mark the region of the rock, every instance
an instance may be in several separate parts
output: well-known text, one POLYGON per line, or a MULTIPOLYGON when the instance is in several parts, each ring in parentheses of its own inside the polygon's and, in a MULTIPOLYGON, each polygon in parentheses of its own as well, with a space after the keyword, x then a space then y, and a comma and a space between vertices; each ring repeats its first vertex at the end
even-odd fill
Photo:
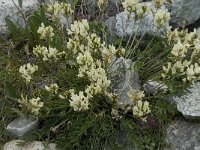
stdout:
POLYGON ((60 15, 59 18, 60 25, 61 23, 65 29, 69 29, 73 21, 72 17, 71 16, 69 17, 68 18, 63 15, 60 15))
POLYGON ((109 34, 107 35, 109 35, 107 39, 109 42, 113 42, 113 39, 117 38, 116 37, 115 31, 116 19, 115 17, 109 17, 106 21, 105 19, 105 24, 107 27, 107 31, 109 31, 109 34))
POLYGON ((133 63, 131 60, 132 59, 126 59, 122 57, 121 57, 117 59, 110 68, 109 71, 111 74, 112 83, 113 83, 112 87, 114 91, 119 97, 119 104, 131 104, 131 101, 127 94, 130 88, 130 87, 136 90, 139 90, 141 87, 139 83, 139 78, 137 73, 131 70, 133 63))
MULTIPOLYGON (((125 10, 124 12, 118 13, 115 18, 116 20, 112 19, 114 18, 109 19, 105 22, 107 22, 108 29, 112 29, 111 32, 115 29, 116 34, 122 37, 125 37, 130 36, 133 34, 137 33, 137 35, 142 35, 145 33, 147 33, 151 35, 160 35, 165 31, 169 25, 167 23, 166 27, 165 27, 158 32, 158 30, 154 22, 154 18, 152 12, 149 12, 143 19, 135 21, 135 15, 133 12, 128 18, 128 14, 125 10), (113 28, 114 25, 114 29, 113 28)), ((155 9, 155 7, 153 3, 151 2, 143 2, 146 3, 149 7, 151 9, 155 9)), ((160 9, 166 9, 164 6, 160 9)))
POLYGON ((183 21, 186 20, 186 25, 191 24, 200 18, 200 0, 173 0, 171 7, 170 6, 171 12, 171 21, 170 19, 171 24, 175 27, 181 27, 183 25, 183 21))
MULTIPOLYGON (((5 18, 7 17, 13 21, 18 23, 23 26, 25 25, 24 19, 23 18, 19 12, 19 11, 13 2, 14 1, 18 7, 18 1, 14 0, 0 0, 0 33, 5 33, 6 31, 6 27, 5 18)), ((24 15, 26 12, 26 17, 28 13, 32 12, 32 11, 37 9, 39 5, 39 2, 36 0, 23 0, 23 5, 22 7, 24 15)))
POLYGON ((178 111, 182 113, 185 117, 192 119, 198 117, 200 117, 200 82, 199 82, 195 84, 190 88, 188 90, 190 91, 184 95, 183 95, 179 97, 177 96, 173 98, 173 99, 177 105, 177 107, 178 111))
POLYGON ((166 138, 167 146, 169 143, 169 148, 168 146, 163 150, 200 150, 200 139, 199 141, 200 133, 200 124, 198 123, 191 123, 181 120, 173 122, 169 127, 168 126, 166 138))
POLYGON ((45 143, 45 145, 41 142, 40 141, 36 141, 24 143, 24 141, 18 140, 13 140, 9 142, 8 142, 3 146, 3 150, 57 150, 56 147, 56 145, 52 143, 51 143, 47 145, 45 143), (21 142, 21 146, 20 144, 21 142))
POLYGON ((149 93, 155 92, 159 92, 157 91, 161 92, 165 92, 167 90, 167 86, 163 83, 161 83, 157 81, 149 81, 143 85, 144 90, 149 93))
POLYGON ((112 34, 114 31, 115 33, 115 28, 116 22, 116 20, 117 22, 116 17, 109 17, 106 21, 105 19, 105 23, 108 28, 108 31, 112 34))
POLYGON ((28 119, 24 117, 19 117, 17 118, 10 123, 7 127, 7 131, 12 135, 10 136, 19 137, 17 138, 21 137, 27 133, 32 131, 32 130, 36 129, 39 123, 38 119, 36 118, 37 119, 33 118, 28 118, 28 119))

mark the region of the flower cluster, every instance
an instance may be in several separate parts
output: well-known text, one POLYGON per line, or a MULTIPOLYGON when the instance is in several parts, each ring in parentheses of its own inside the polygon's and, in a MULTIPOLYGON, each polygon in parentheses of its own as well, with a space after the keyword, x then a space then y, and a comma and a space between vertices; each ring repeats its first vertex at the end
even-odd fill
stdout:
POLYGON ((19 68, 19 71, 24 79, 25 79, 27 83, 30 82, 30 81, 32 77, 31 76, 34 72, 38 70, 38 66, 36 65, 32 65, 29 63, 25 65, 24 65, 19 68))
POLYGON ((104 62, 108 63, 108 64, 112 62, 115 57, 115 55, 117 52, 117 50, 114 46, 110 45, 107 47, 103 46, 101 50, 102 54, 102 58, 104 61, 104 62))
POLYGON ((144 91, 136 90, 135 90, 130 87, 130 89, 128 93, 127 92, 128 97, 132 100, 133 105, 132 109, 133 113, 133 115, 140 118, 145 121, 146 119, 146 117, 151 111, 149 107, 149 102, 145 101, 142 101, 142 100, 145 95, 144 96, 144 91))
POLYGON ((160 28, 164 26, 170 19, 170 13, 166 10, 159 9, 156 13, 155 16, 154 20, 157 27, 160 28))
POLYGON ((137 4, 139 3, 139 0, 125 0, 122 4, 124 8, 127 12, 131 13, 136 11, 137 4))
POLYGON ((136 16, 136 19, 141 19, 147 15, 148 9, 148 5, 144 3, 139 3, 139 0, 125 0, 122 4, 125 10, 130 14, 134 12, 136 16))
POLYGON ((93 98, 93 96, 99 93, 102 93, 106 95, 111 98, 112 98, 113 95, 107 91, 111 83, 107 76, 106 70, 105 68, 106 64, 111 63, 112 59, 114 58, 117 51, 114 46, 108 45, 110 46, 106 46, 106 44, 101 42, 100 38, 94 33, 89 33, 89 26, 87 20, 82 20, 80 21, 76 21, 71 25, 71 29, 68 29, 68 34, 73 36, 71 37, 74 37, 68 40, 67 46, 77 57, 76 56, 76 61, 79 66, 79 70, 78 77, 83 78, 81 77, 85 77, 90 81, 90 85, 87 85, 87 86, 84 92, 83 91, 79 91, 79 95, 72 93, 73 97, 72 99, 71 97, 70 105, 75 108, 73 109, 78 111, 83 110, 87 110, 82 108, 80 105, 81 109, 77 109, 76 110, 78 101, 80 101, 79 104, 83 104, 85 108, 86 107, 85 103, 89 105, 89 99, 93 98), (98 58, 97 60, 96 55, 100 56, 99 60, 98 58), (84 100, 88 102, 83 103, 84 100))
POLYGON ((75 21, 72 25, 71 23, 71 27, 72 28, 68 29, 68 33, 69 35, 73 35, 74 37, 74 39, 78 40, 78 38, 83 38, 88 36, 89 25, 86 19, 84 19, 80 21, 75 21))
POLYGON ((134 102, 137 101, 142 100, 142 99, 145 95, 144 96, 144 91, 136 90, 135 90, 130 87, 130 89, 128 93, 127 94, 130 99, 134 102))
POLYGON ((169 62, 167 62, 167 65, 163 66, 163 73, 160 75, 164 78, 163 79, 167 80, 171 78, 171 76, 175 76, 177 80, 181 80, 184 82, 194 83, 195 81, 200 80, 200 63, 199 59, 200 53, 200 42, 197 36, 196 31, 188 33, 188 31, 184 29, 179 31, 180 30, 176 29, 172 32, 171 29, 167 32, 168 44, 173 47, 172 48, 171 53, 169 57, 169 62))
POLYGON ((140 101, 137 101, 135 105, 134 104, 132 111, 133 109, 133 115, 138 117, 145 121, 146 119, 146 115, 150 113, 151 111, 149 107, 149 102, 145 101, 143 102, 142 100, 138 100, 140 101))
POLYGON ((21 96, 21 99, 18 100, 19 104, 20 103, 19 107, 26 109, 28 112, 34 114, 32 115, 37 115, 39 114, 39 110, 44 106, 43 102, 41 102, 41 98, 37 97, 38 98, 33 98, 28 100, 27 95, 25 98, 22 94, 21 96))
POLYGON ((71 8, 71 4, 64 3, 60 3, 56 1, 54 4, 48 4, 47 7, 47 13, 49 13, 51 20, 56 21, 60 19, 60 15, 64 15, 64 14, 68 16, 72 15, 73 14, 73 10, 71 8))
POLYGON ((51 40, 54 35, 53 30, 54 29, 50 26, 45 27, 43 22, 42 24, 41 22, 41 25, 37 31, 38 34, 39 32, 40 36, 41 34, 40 39, 47 39, 51 40))
POLYGON ((89 98, 83 95, 85 94, 81 91, 79 91, 79 94, 76 94, 72 93, 71 95, 70 106, 73 107, 74 111, 88 110, 89 108, 89 98))
POLYGON ((49 92, 53 94, 57 94, 59 86, 58 88, 58 86, 55 82, 54 84, 50 84, 50 86, 45 86, 45 89, 49 92))
POLYGON ((42 57, 42 60, 45 61, 50 60, 48 59, 56 61, 58 60, 60 56, 65 55, 65 54, 64 50, 63 52, 59 52, 56 48, 53 48, 49 46, 49 48, 42 46, 39 45, 39 46, 34 47, 33 49, 33 53, 38 57, 42 57))
POLYGON ((165 0, 153 0, 154 4, 155 4, 156 8, 159 8, 163 5, 164 1, 165 0))
POLYGON ((145 17, 146 16, 148 11, 148 7, 147 4, 143 3, 141 3, 143 4, 139 3, 136 8, 135 14, 136 14, 137 19, 141 19, 145 17))

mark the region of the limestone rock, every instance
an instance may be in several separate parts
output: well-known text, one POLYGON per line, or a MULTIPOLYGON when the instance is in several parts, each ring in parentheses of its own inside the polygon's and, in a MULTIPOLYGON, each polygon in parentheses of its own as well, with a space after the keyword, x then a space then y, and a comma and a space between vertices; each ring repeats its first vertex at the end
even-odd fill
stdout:
POLYGON ((163 150, 200 150, 200 142, 199 138, 200 132, 200 124, 198 123, 190 123, 185 121, 179 120, 180 121, 176 121, 169 126, 167 130, 166 141, 169 145, 169 147, 167 147, 163 150))
POLYGON ((172 4, 170 10, 171 8, 171 24, 175 27, 179 27, 183 25, 183 21, 186 20, 186 25, 191 24, 200 18, 200 0, 173 0, 172 4))
POLYGON ((111 74, 112 82, 113 83, 112 87, 115 93, 118 94, 119 98, 119 104, 131 104, 131 100, 129 98, 127 94, 130 88, 130 87, 136 90, 139 90, 141 87, 139 83, 139 78, 137 73, 131 70, 131 65, 132 67, 133 63, 130 59, 126 59, 122 57, 121 57, 117 59, 110 68, 110 70, 109 70, 111 74))
POLYGON ((109 17, 105 22, 106 26, 108 27, 108 31, 112 34, 114 32, 115 32, 116 18, 117 17, 109 17))
POLYGON ((179 110, 184 116, 192 119, 193 118, 200 117, 200 82, 199 82, 195 84, 190 88, 189 89, 190 92, 186 94, 179 97, 177 96, 173 98, 175 102, 177 105, 178 112, 179 110))
POLYGON ((56 145, 52 143, 48 144, 49 145, 44 145, 42 142, 38 141, 36 141, 24 143, 20 145, 20 143, 24 142, 20 140, 13 140, 9 142, 8 142, 4 145, 3 150, 57 150, 56 147, 56 145))
MULTIPOLYGON (((158 31, 158 30, 154 22, 154 20, 153 13, 151 12, 148 13, 143 19, 135 21, 135 15, 133 12, 129 17, 127 12, 125 10, 124 12, 118 13, 115 18, 117 20, 115 20, 112 18, 107 20, 107 23, 108 29, 112 29, 111 32, 114 30, 116 32, 116 34, 122 37, 126 37, 137 33, 137 35, 142 35, 145 33, 147 33, 151 35, 162 35, 162 33, 166 31, 166 30, 169 25, 167 23, 166 26, 164 28, 158 31), (114 29, 113 28, 114 25, 114 29)), ((155 10, 155 6, 154 6, 153 2, 143 2, 146 3, 149 7, 150 9, 155 10)), ((166 9, 163 5, 163 7, 159 9, 166 9)))
MULTIPOLYGON (((19 11, 15 5, 12 0, 0 0, 0 33, 5 33, 6 31, 6 27, 5 18, 7 17, 13 21, 18 23, 23 26, 25 25, 23 18, 19 12, 19 11)), ((23 13, 26 13, 26 15, 34 10, 38 9, 39 3, 37 0, 23 0, 23 5, 22 10, 23 8, 23 13)), ((13 1, 16 3, 17 7, 18 5, 18 1, 16 0, 13 1)))

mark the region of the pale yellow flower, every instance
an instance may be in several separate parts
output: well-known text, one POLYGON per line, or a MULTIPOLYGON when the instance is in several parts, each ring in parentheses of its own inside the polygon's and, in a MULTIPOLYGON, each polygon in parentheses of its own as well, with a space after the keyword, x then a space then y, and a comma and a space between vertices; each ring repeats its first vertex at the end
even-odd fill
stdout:
POLYGON ((170 19, 170 13, 166 10, 159 9, 156 13, 155 16, 155 23, 158 28, 160 28, 164 26, 170 19))
POLYGON ((81 91, 79 91, 79 94, 76 94, 72 93, 71 95, 70 106, 73 107, 74 111, 81 111, 88 110, 89 108, 89 98, 83 95, 85 94, 81 91))
POLYGON ((54 84, 50 84, 50 86, 45 86, 45 89, 49 92, 54 93, 52 94, 57 94, 59 86, 58 88, 58 86, 55 82, 54 84))
POLYGON ((19 70, 19 71, 24 79, 25 79, 27 83, 30 82, 31 78, 32 79, 31 75, 36 71, 38 70, 38 66, 36 65, 32 65, 29 63, 27 63, 27 64, 20 67, 19 70))
POLYGON ((38 34, 39 32, 40 36, 41 34, 40 39, 50 39, 51 40, 54 35, 53 30, 54 29, 50 26, 45 27, 44 23, 43 22, 37 31, 38 34))

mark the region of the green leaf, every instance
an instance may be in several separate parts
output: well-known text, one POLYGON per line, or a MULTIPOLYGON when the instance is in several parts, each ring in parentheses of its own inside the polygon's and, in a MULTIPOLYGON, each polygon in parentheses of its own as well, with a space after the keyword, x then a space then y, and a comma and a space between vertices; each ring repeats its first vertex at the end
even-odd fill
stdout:
POLYGON ((5 38, 1 37, 0 38, 0 44, 2 44, 6 43, 6 42, 5 38))
POLYGON ((22 6, 23 0, 18 0, 19 7, 22 9, 22 6))
POLYGON ((16 90, 12 83, 10 81, 6 81, 6 91, 8 91, 8 95, 13 98, 17 98, 17 95, 16 90))
POLYGON ((8 29, 11 33, 12 34, 16 34, 17 36, 18 29, 19 29, 17 25, 12 21, 8 18, 5 18, 5 21, 8 29))

